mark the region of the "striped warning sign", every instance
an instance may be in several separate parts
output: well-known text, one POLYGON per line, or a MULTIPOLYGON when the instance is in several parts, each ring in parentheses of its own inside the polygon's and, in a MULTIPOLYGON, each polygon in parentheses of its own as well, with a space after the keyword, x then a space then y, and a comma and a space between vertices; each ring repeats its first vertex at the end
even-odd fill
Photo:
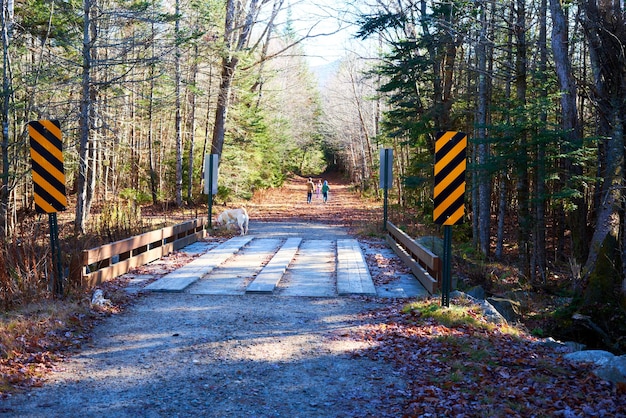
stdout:
POLYGON ((36 211, 40 213, 53 213, 66 209, 67 203, 63 162, 62 135, 59 121, 41 120, 28 123, 31 149, 32 173, 34 185, 34 199, 36 211))
POLYGON ((467 138, 466 133, 450 131, 437 133, 437 137, 435 145, 435 164, 434 173, 435 177, 434 196, 434 223, 442 225, 455 225, 463 222, 464 208, 465 180, 467 138))

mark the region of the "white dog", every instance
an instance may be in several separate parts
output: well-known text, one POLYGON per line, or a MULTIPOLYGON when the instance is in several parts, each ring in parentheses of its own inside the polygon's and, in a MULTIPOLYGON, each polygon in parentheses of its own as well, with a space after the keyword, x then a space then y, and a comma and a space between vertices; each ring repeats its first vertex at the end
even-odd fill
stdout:
POLYGON ((245 235, 248 231, 248 227, 249 217, 245 208, 241 207, 243 208, 225 210, 218 216, 216 222, 219 226, 223 226, 229 228, 236 225, 239 230, 241 235, 245 235))

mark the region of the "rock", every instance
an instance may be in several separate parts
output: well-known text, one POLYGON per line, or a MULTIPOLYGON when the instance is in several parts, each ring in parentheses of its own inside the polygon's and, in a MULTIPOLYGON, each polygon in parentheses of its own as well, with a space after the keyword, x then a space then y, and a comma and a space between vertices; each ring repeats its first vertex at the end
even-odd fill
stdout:
POLYGON ((521 313, 520 303, 509 299, 497 297, 490 297, 486 300, 509 322, 518 322, 521 313))
POLYGON ((601 350, 583 350, 565 355, 564 358, 574 363, 591 363, 596 366, 593 373, 600 378, 615 383, 626 383, 626 356, 616 356, 609 352, 601 350))
POLYGON ((585 350, 583 351, 579 351, 568 354, 563 358, 573 362, 579 362, 592 363, 598 366, 601 366, 606 364, 616 356, 609 352, 602 350, 585 350))
POLYGON ((536 343, 538 345, 555 349, 559 349, 568 352, 575 352, 583 350, 587 347, 583 344, 571 341, 562 341, 556 340, 552 337, 548 337, 543 339, 538 340, 536 343))
POLYGON ((479 306, 484 315, 486 320, 489 322, 498 324, 503 323, 507 323, 507 320, 499 313, 495 307, 488 302, 484 300, 480 300, 472 296, 462 292, 458 291, 454 291, 450 293, 450 298, 466 298, 479 306))
POLYGON ((611 362, 594 370, 594 374, 604 380, 609 381, 615 383, 626 383, 626 358, 620 357, 615 357, 611 362))
POLYGON ((111 301, 107 299, 104 298, 103 291, 100 289, 96 289, 93 294, 92 298, 91 303, 94 306, 111 306, 111 301))
POLYGON ((487 321, 498 324, 503 323, 507 323, 507 320, 490 302, 482 300, 484 301, 477 301, 483 311, 487 321))
POLYGON ((581 351, 586 349, 586 345, 584 344, 572 341, 566 341, 562 343, 573 352, 581 351))
POLYGON ((484 289, 480 286, 476 286, 469 289, 465 292, 466 294, 471 296, 476 299, 480 300, 484 300, 486 298, 486 294, 484 289))

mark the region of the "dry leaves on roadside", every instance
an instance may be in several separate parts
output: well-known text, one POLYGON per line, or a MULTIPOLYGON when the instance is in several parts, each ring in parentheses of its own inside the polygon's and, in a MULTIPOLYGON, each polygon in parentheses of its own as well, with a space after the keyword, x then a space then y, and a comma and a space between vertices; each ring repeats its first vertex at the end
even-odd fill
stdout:
POLYGON ((563 360, 559 351, 539 345, 535 339, 523 333, 512 335, 500 327, 486 328, 469 325, 445 326, 432 319, 401 312, 404 303, 395 303, 391 307, 370 313, 366 319, 370 323, 349 337, 368 341, 370 349, 356 352, 355 355, 392 363, 410 384, 403 416, 553 416, 576 417, 589 416, 626 417, 626 393, 615 386, 594 376, 588 368, 573 365, 563 360))

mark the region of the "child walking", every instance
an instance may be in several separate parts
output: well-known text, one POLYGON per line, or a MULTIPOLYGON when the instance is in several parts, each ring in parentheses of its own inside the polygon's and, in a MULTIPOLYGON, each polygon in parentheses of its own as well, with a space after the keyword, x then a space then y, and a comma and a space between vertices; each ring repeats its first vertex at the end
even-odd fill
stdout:
POLYGON ((312 196, 315 188, 312 178, 309 178, 307 182, 307 203, 309 203, 310 204, 312 200, 312 196))
POLYGON ((330 190, 330 188, 327 181, 325 179, 322 188, 322 194, 324 203, 326 203, 328 199, 328 193, 330 190))

